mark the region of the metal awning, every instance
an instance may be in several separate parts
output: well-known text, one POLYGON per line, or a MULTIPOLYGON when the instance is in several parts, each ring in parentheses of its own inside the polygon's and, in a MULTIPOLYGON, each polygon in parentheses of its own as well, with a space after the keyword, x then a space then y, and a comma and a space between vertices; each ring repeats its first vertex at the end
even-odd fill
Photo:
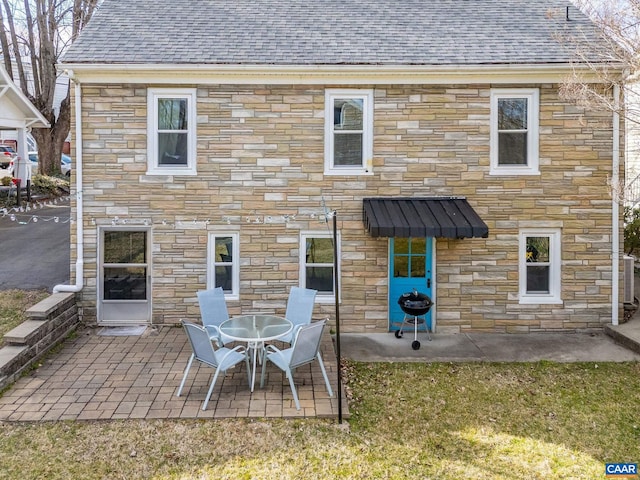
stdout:
POLYGON ((366 227, 372 237, 422 237, 453 238, 488 237, 488 227, 464 197, 408 197, 404 198, 364 198, 363 203, 363 216, 366 227))

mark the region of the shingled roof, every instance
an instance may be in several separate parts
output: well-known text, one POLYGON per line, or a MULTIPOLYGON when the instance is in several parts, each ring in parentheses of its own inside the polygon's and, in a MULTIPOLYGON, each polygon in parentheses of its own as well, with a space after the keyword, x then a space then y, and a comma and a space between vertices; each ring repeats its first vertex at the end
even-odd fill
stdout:
POLYGON ((600 42, 596 29, 586 16, 565 0, 318 0, 122 0, 105 0, 94 17, 64 57, 63 63, 114 64, 216 64, 239 65, 442 65, 541 64, 567 63, 574 60, 575 47, 558 40, 558 36, 576 36, 594 45, 600 42))

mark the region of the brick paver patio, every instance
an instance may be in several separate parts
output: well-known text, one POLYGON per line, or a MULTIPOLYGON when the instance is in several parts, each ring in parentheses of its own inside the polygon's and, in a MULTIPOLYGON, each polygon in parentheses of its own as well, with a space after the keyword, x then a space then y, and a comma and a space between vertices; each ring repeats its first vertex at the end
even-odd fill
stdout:
MULTIPOLYGON (((15 383, 0 399, 0 421, 36 421, 163 418, 168 419, 250 417, 338 417, 337 382, 337 361, 331 338, 325 331, 321 351, 334 394, 333 398, 329 397, 317 362, 301 367, 293 373, 302 409, 296 410, 288 382, 281 371, 269 362, 264 388, 259 388, 259 369, 255 389, 251 394, 248 384, 246 366, 242 363, 219 378, 206 411, 202 411, 201 407, 214 371, 210 368, 201 367, 195 362, 191 369, 181 397, 175 396, 191 351, 183 328, 165 326, 156 328, 148 328, 141 336, 98 336, 99 329, 81 329, 75 339, 68 339, 59 351, 48 355, 41 366, 15 383)), ((349 416, 343 393, 343 417, 349 416)))

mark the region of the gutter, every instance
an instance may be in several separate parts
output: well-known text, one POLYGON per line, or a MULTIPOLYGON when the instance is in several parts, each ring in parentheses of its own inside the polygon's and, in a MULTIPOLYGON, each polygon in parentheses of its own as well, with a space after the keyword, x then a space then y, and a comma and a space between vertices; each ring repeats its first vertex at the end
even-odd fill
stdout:
POLYGON ((612 300, 611 324, 615 326, 619 324, 619 300, 620 248, 619 244, 620 240, 619 203, 620 202, 619 195, 614 194, 620 182, 619 176, 620 160, 620 116, 619 112, 620 102, 620 86, 615 83, 613 92, 614 100, 613 120, 612 169, 612 183, 614 190, 612 197, 612 300))
MULTIPOLYGON (((74 79, 75 110, 76 126, 76 157, 75 161, 76 197, 76 240, 77 244, 76 249, 76 276, 74 285, 60 284, 53 287, 53 293, 67 292, 76 293, 81 291, 83 287, 83 268, 84 264, 83 231, 83 222, 82 157, 82 127, 81 104, 81 86, 79 82, 74 79)), ((73 71, 69 71, 69 77, 73 79, 73 71)))

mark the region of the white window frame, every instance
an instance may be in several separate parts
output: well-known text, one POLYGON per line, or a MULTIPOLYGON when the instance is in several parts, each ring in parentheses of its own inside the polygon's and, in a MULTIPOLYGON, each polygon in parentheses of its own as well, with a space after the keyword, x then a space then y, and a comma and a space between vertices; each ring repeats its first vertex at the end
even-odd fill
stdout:
POLYGON ((560 229, 522 229, 519 233, 519 304, 562 304, 561 291, 561 233, 560 229), (548 263, 529 263, 529 265, 549 265, 549 293, 527 293, 527 273, 526 248, 527 244, 526 239, 529 237, 545 237, 549 238, 550 255, 548 263))
POLYGON ((374 99, 373 90, 355 89, 327 89, 325 92, 325 156, 324 175, 372 175, 373 140, 373 117, 374 99), (359 166, 334 166, 334 116, 333 109, 334 101, 339 99, 357 99, 363 101, 363 127, 362 131, 363 139, 363 152, 362 164, 359 166))
POLYGON ((196 107, 197 103, 197 90, 190 88, 149 88, 147 94, 147 175, 196 175, 196 159, 197 137, 196 129, 197 117, 196 107), (158 100, 164 98, 173 98, 186 99, 188 106, 188 128, 187 132, 188 136, 188 152, 187 165, 174 166, 158 164, 158 100))
MULTIPOLYGON (((300 233, 299 264, 299 286, 302 288, 307 288, 306 283, 306 268, 308 264, 306 257, 306 243, 308 238, 327 238, 333 240, 333 233, 325 231, 305 231, 300 233)), ((316 298, 316 303, 335 303, 335 272, 332 280, 333 286, 332 294, 318 291, 316 298)), ((340 267, 341 250, 340 245, 341 241, 340 232, 337 232, 338 254, 338 276, 339 282, 341 277, 340 273, 341 265, 340 267)), ((326 267, 330 266, 333 272, 335 265, 333 264, 316 264, 314 265, 326 267)))
POLYGON ((232 272, 232 280, 231 293, 225 292, 225 298, 228 300, 239 300, 240 282, 239 276, 240 272, 240 245, 238 232, 209 232, 208 236, 207 255, 207 289, 212 289, 216 287, 215 276, 215 270, 216 266, 229 266, 229 263, 216 259, 215 244, 216 237, 232 237, 232 260, 231 264, 232 272))
POLYGON ((490 175, 539 175, 539 94, 539 89, 492 89, 490 97, 490 175), (527 98, 527 165, 499 165, 498 100, 507 98, 527 98))

